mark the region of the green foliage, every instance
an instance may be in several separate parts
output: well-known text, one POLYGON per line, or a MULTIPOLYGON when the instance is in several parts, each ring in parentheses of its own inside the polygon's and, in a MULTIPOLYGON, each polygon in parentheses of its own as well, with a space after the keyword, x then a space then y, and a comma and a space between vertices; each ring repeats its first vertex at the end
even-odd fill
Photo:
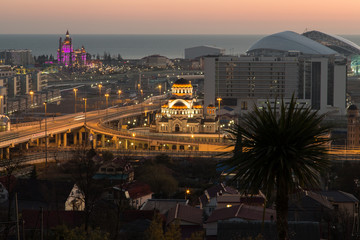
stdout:
POLYGON ((78 227, 71 229, 64 225, 61 225, 56 227, 53 230, 53 234, 52 239, 57 240, 108 240, 109 238, 109 234, 101 231, 99 228, 93 229, 89 228, 87 233, 84 227, 78 227))
POLYGON ((35 166, 34 164, 33 169, 30 174, 30 179, 32 179, 36 180, 37 179, 37 175, 36 164, 35 166))
POLYGON ((155 162, 158 164, 162 164, 167 165, 171 163, 172 163, 170 156, 166 154, 161 154, 155 157, 155 162))
POLYGON ((102 157, 104 162, 106 162, 110 161, 114 159, 114 156, 112 152, 108 151, 104 151, 103 153, 102 151, 102 157))
POLYGON ((186 240, 203 240, 204 238, 204 232, 202 231, 197 231, 199 232, 195 232, 191 234, 190 238, 186 238, 186 240))
POLYGON ((178 221, 176 221, 172 223, 167 227, 167 230, 164 237, 165 237, 165 240, 181 240, 181 234, 180 225, 178 221))
POLYGON ((156 194, 166 197, 170 196, 175 193, 178 187, 178 183, 175 179, 170 173, 171 170, 162 165, 154 164, 156 165, 146 164, 140 170, 137 178, 141 181, 144 182, 148 183, 151 187, 152 191, 156 194))
POLYGON ((328 168, 329 164, 329 160, 327 157, 327 148, 326 144, 329 140, 328 135, 330 130, 328 126, 321 126, 322 121, 326 115, 317 115, 317 112, 303 106, 298 105, 293 97, 288 105, 282 100, 280 105, 274 104, 274 107, 269 104, 261 109, 255 106, 254 111, 244 116, 240 125, 236 125, 230 132, 234 135, 234 147, 233 156, 227 160, 223 161, 221 165, 226 166, 228 172, 236 174, 231 181, 237 181, 241 189, 247 192, 256 192, 261 188, 264 192, 269 198, 276 187, 277 224, 279 233, 279 239, 283 239, 287 237, 287 216, 288 195, 300 187, 305 188, 312 188, 318 186, 320 181, 320 172, 328 168))
POLYGON ((146 230, 145 235, 147 240, 165 240, 163 229, 163 221, 160 215, 156 213, 155 214, 152 221, 151 222, 149 228, 146 230))

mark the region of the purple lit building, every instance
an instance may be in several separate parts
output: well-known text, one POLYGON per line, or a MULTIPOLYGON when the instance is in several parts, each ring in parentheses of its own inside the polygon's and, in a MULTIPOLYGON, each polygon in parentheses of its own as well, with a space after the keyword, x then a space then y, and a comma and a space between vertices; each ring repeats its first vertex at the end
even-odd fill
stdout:
POLYGON ((86 52, 84 47, 83 45, 81 49, 74 50, 73 47, 72 40, 69 35, 69 31, 66 32, 66 37, 63 42, 61 37, 60 36, 59 43, 58 54, 57 58, 58 60, 58 64, 67 67, 81 67, 86 65, 86 52))

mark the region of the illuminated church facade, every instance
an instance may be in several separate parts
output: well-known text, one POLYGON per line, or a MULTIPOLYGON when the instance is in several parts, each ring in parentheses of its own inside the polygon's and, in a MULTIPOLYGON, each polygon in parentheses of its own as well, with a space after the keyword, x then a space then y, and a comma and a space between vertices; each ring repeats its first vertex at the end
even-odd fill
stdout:
POLYGON ((207 106, 205 110, 202 104, 196 101, 196 98, 193 97, 193 87, 190 81, 180 78, 172 86, 172 97, 166 101, 168 102, 161 106, 161 113, 157 114, 156 121, 156 132, 165 133, 216 133, 218 130, 218 121, 216 115, 216 108, 212 105, 207 106))
POLYGON ((74 50, 73 48, 72 39, 69 34, 69 30, 65 33, 67 34, 63 42, 61 37, 60 36, 59 43, 59 47, 57 52, 57 56, 58 64, 62 66, 69 67, 82 67, 86 65, 86 52, 84 47, 83 45, 81 49, 78 49, 74 50))

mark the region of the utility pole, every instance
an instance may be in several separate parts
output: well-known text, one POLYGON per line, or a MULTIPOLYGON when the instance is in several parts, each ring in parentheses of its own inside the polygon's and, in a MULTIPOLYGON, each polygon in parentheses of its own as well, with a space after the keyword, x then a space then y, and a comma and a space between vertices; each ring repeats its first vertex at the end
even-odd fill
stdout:
POLYGON ((45 172, 47 171, 47 167, 48 153, 48 142, 47 127, 47 101, 44 102, 45 110, 45 172))
POLYGON ((20 236, 19 221, 18 206, 18 200, 17 193, 15 193, 15 199, 16 215, 16 228, 17 240, 20 240, 20 236))

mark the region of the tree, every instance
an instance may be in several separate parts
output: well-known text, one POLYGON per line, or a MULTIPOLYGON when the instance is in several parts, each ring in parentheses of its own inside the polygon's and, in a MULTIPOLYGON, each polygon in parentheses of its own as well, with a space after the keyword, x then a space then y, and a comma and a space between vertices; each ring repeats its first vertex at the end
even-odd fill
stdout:
POLYGON ((289 104, 285 104, 283 99, 279 105, 275 103, 272 107, 269 102, 266 107, 262 108, 255 106, 254 111, 244 116, 240 124, 230 130, 234 137, 234 149, 230 158, 220 164, 227 167, 227 171, 235 174, 233 180, 245 191, 251 193, 262 189, 269 199, 276 188, 275 200, 277 217, 277 227, 279 240, 288 239, 288 225, 287 218, 289 194, 293 193, 299 188, 311 188, 319 186, 320 177, 319 173, 329 167, 329 160, 327 157, 327 149, 326 144, 329 140, 328 135, 330 127, 321 125, 325 115, 318 115, 317 111, 312 111, 309 107, 299 106, 293 96, 289 104))
POLYGON ((146 231, 145 234, 147 240, 165 240, 164 236, 163 227, 163 220, 160 214, 156 213, 155 213, 150 225, 146 231))
POLYGON ((86 232, 83 226, 70 229, 65 225, 59 225, 52 229, 52 238, 55 240, 62 240, 60 239, 68 240, 106 240, 110 239, 108 238, 109 234, 100 230, 99 228, 94 229, 90 229, 86 232))
POLYGON ((5 228, 3 232, 3 235, 4 239, 7 239, 12 223, 11 224, 12 217, 11 219, 12 211, 12 206, 15 194, 14 190, 14 186, 16 182, 16 178, 14 176, 15 173, 20 167, 21 162, 23 158, 23 152, 21 151, 11 151, 7 157, 1 159, 0 164, 0 165, 3 169, 4 175, 5 188, 7 189, 8 193, 8 198, 7 215, 6 219, 0 218, 1 222, 2 221, 6 220, 7 223, 5 228))
POLYGON ((84 201, 85 209, 84 208, 85 217, 84 226, 86 232, 89 226, 90 216, 92 213, 94 206, 96 202, 100 197, 103 188, 96 182, 93 178, 100 166, 100 162, 94 160, 97 155, 94 149, 88 149, 85 147, 81 147, 74 152, 74 156, 73 160, 69 161, 65 167, 71 173, 72 177, 82 192, 83 192, 84 198, 80 200, 84 201))
POLYGON ((167 227, 165 235, 164 234, 165 240, 181 240, 181 233, 179 221, 176 221, 172 223, 167 227))

